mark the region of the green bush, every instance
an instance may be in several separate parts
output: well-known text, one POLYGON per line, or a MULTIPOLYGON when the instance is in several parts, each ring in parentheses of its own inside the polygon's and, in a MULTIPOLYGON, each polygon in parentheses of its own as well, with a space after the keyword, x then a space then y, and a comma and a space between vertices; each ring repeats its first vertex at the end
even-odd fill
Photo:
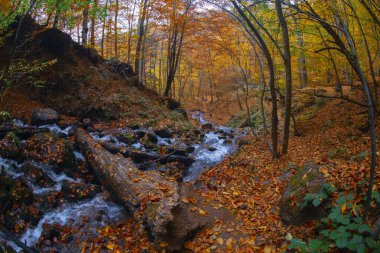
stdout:
MULTIPOLYGON (((362 204, 356 202, 353 194, 344 195, 344 193, 340 193, 338 198, 329 205, 328 211, 329 213, 327 217, 322 219, 318 227, 322 229, 317 238, 310 239, 307 242, 297 238, 292 238, 292 236, 288 234, 285 238, 291 242, 287 249, 297 250, 301 252, 309 252, 313 253, 322 252, 335 252, 339 250, 346 250, 350 252, 365 253, 367 249, 376 252, 380 252, 380 242, 374 240, 371 236, 372 230, 367 224, 363 223, 363 220, 360 214, 363 208, 362 204)), ((315 202, 315 198, 310 198, 310 195, 305 202, 312 201, 314 205, 320 205, 320 201, 315 202)), ((380 194, 374 192, 374 199, 380 202, 380 194)))

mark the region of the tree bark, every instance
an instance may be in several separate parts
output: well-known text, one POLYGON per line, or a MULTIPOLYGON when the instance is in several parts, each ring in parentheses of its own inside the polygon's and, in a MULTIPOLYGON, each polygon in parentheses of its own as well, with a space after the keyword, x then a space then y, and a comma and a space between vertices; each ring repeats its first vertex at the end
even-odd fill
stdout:
POLYGON ((292 102, 292 79, 291 58, 289 36, 287 22, 283 14, 281 0, 276 0, 275 4, 276 6, 276 10, 279 22, 282 32, 282 36, 284 48, 284 53, 283 51, 286 77, 286 81, 285 83, 286 87, 285 102, 284 129, 283 138, 282 150, 282 154, 286 154, 288 150, 290 126, 292 102))
POLYGON ((88 29, 89 14, 88 7, 87 5, 83 11, 83 15, 82 30, 82 45, 86 46, 88 44, 87 35, 88 37, 88 33, 89 27, 88 29))

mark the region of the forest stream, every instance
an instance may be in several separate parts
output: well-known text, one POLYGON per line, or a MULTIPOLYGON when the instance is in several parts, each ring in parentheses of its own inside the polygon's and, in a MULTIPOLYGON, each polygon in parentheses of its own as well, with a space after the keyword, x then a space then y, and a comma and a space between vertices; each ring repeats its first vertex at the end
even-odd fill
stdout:
MULTIPOLYGON (((42 210, 43 214, 38 217, 24 217, 25 222, 30 222, 30 227, 25 224, 20 226, 19 235, 20 241, 31 247, 39 248, 49 246, 48 240, 53 240, 57 227, 71 227, 90 236, 97 228, 117 223, 124 219, 129 218, 122 206, 113 202, 107 192, 101 188, 98 182, 85 178, 70 176, 63 172, 58 172, 47 164, 41 164, 29 159, 21 163, 14 160, 0 158, 1 174, 15 181, 23 180, 34 196, 41 200, 36 208, 42 210), (26 166, 32 167, 35 173, 27 173, 28 170, 22 170, 26 166), (63 196, 60 199, 54 196, 63 196)), ((177 136, 156 135, 148 129, 139 128, 133 129, 115 129, 103 131, 94 131, 89 134, 104 147, 112 153, 121 152, 123 148, 137 152, 133 159, 142 170, 166 170, 168 165, 162 165, 160 160, 174 161, 182 161, 187 167, 179 180, 194 182, 205 169, 221 162, 224 158, 237 150, 237 139, 244 134, 243 131, 221 126, 215 126, 206 120, 202 112, 195 111, 189 113, 202 127, 200 140, 193 143, 185 143, 177 136), (140 139, 124 139, 119 136, 128 136, 127 132, 136 136, 149 135, 148 139, 153 139, 157 146, 149 146, 140 139), (159 156, 159 150, 165 149, 169 150, 173 147, 177 147, 165 157, 159 156), (178 159, 170 160, 170 156, 174 156, 178 159), (147 163, 147 159, 153 161, 147 163)), ((73 135, 74 126, 59 127, 57 124, 39 126, 38 129, 46 129, 60 138, 67 139, 73 135)), ((86 159, 76 146, 73 151, 77 164, 86 167, 86 159)), ((20 128, 35 128, 18 120, 14 123, 20 128)), ((8 245, 18 252, 22 250, 9 240, 8 245)), ((60 252, 65 249, 56 249, 60 252)), ((17 222, 17 219, 10 222, 17 222)))

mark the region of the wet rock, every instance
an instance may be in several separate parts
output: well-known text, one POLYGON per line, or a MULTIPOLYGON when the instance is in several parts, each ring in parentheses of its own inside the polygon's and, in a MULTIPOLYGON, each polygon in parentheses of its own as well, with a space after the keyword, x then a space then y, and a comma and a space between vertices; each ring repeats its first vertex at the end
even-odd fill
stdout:
POLYGON ((69 141, 58 137, 51 133, 40 133, 27 140, 25 148, 23 151, 24 156, 28 159, 31 159, 44 164, 48 164, 54 167, 59 172, 65 172, 68 176, 73 177, 75 176, 77 168, 76 164, 76 160, 73 152, 73 148, 69 141))
POLYGON ((160 137, 163 138, 172 138, 173 136, 173 132, 169 129, 165 128, 161 128, 163 129, 155 130, 155 134, 160 137))
POLYGON ((145 143, 143 144, 145 145, 143 145, 145 149, 150 150, 156 150, 157 149, 157 145, 153 143, 149 142, 145 143))
POLYGON ((5 175, 0 175, 0 204, 3 210, 6 210, 11 208, 13 204, 17 203, 19 205, 29 205, 33 203, 34 197, 33 193, 26 183, 26 182, 19 178, 14 179, 9 177, 5 175))
POLYGON ((129 127, 133 130, 136 130, 140 128, 140 125, 136 124, 132 125, 129 127))
POLYGON ((137 142, 135 134, 133 131, 125 131, 127 132, 120 133, 116 135, 117 140, 120 142, 124 143, 128 145, 131 145, 137 142))
POLYGON ((91 185, 82 183, 65 181, 64 180, 61 191, 63 193, 63 197, 69 201, 77 201, 81 200, 88 199, 95 197, 101 190, 100 186, 96 185, 91 185))
POLYGON ((311 219, 316 219, 320 217, 324 214, 324 205, 322 204, 316 207, 311 204, 303 208, 294 203, 301 203, 304 197, 308 193, 319 193, 323 188, 325 182, 323 174, 318 171, 320 167, 313 162, 309 162, 304 164, 300 170, 296 174, 289 182, 286 190, 282 196, 280 202, 280 215, 283 221, 287 224, 300 225, 311 219))
POLYGON ((195 151, 195 147, 193 146, 188 146, 187 148, 186 146, 186 151, 189 153, 193 153, 195 151))
POLYGON ((228 145, 231 144, 232 144, 232 140, 230 139, 225 139, 223 143, 228 145))
POLYGON ((216 151, 218 149, 216 148, 211 146, 207 148, 209 149, 208 150, 212 152, 216 151))
POLYGON ((82 120, 82 124, 81 124, 83 127, 87 127, 92 126, 93 123, 92 122, 90 118, 85 118, 82 120))
POLYGON ((159 154, 149 153, 144 152, 137 150, 126 148, 121 153, 123 156, 128 158, 128 157, 132 158, 133 161, 137 163, 145 163, 151 161, 158 160, 162 157, 159 154))
MULTIPOLYGON (((42 231, 40 239, 38 244, 43 245, 46 247, 50 247, 53 246, 53 242, 58 241, 61 237, 62 233, 62 229, 61 225, 57 223, 53 224, 50 224, 46 223, 42 225, 42 231)), ((49 248, 49 251, 45 251, 48 252, 57 252, 53 250, 55 249, 49 248)))
POLYGON ((202 129, 207 130, 212 130, 213 129, 213 125, 210 123, 206 123, 202 125, 202 129))
POLYGON ((31 183, 35 184, 43 188, 48 188, 53 186, 54 185, 54 181, 44 172, 40 166, 32 162, 28 161, 21 166, 20 169, 25 175, 31 183))
POLYGON ((194 158, 190 157, 180 156, 176 155, 172 155, 170 156, 160 160, 161 163, 170 163, 174 162, 178 163, 183 164, 185 168, 187 168, 191 166, 194 161, 194 158))
POLYGON ((136 137, 139 139, 144 138, 147 133, 146 131, 141 130, 137 130, 136 132, 135 130, 136 137))
POLYGON ((12 132, 10 132, 6 134, 6 136, 1 140, 0 141, 0 156, 4 158, 11 159, 19 159, 21 155, 21 143, 19 138, 12 132))
POLYGON ((122 146, 108 142, 104 142, 106 141, 102 142, 101 143, 102 147, 103 147, 108 151, 113 154, 116 154, 120 152, 122 148, 122 146))
POLYGON ((31 121, 32 124, 38 126, 52 124, 58 123, 59 119, 59 114, 55 110, 48 108, 41 108, 32 112, 31 121))
POLYGON ((153 143, 157 143, 158 141, 158 139, 156 135, 152 133, 148 132, 145 137, 146 139, 146 141, 153 143))
POLYGON ((189 156, 189 154, 187 150, 188 149, 184 149, 180 147, 169 147, 167 151, 167 153, 174 155, 182 156, 187 157, 189 156))

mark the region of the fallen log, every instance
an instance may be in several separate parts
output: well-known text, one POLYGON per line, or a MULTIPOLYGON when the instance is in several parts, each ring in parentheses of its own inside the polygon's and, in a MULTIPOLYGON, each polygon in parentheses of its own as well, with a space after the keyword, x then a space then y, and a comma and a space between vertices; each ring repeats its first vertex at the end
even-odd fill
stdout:
POLYGON ((187 199, 196 199, 198 204, 203 203, 202 198, 196 194, 192 184, 186 183, 170 182, 156 171, 140 171, 133 162, 125 158, 119 154, 114 155, 107 151, 82 129, 78 129, 75 134, 77 143, 81 151, 91 165, 100 182, 111 194, 115 201, 125 206, 127 210, 143 223, 149 234, 157 247, 163 247, 171 251, 181 249, 184 242, 198 230, 206 225, 214 222, 215 217, 208 217, 197 211, 193 204, 182 200, 187 199))

